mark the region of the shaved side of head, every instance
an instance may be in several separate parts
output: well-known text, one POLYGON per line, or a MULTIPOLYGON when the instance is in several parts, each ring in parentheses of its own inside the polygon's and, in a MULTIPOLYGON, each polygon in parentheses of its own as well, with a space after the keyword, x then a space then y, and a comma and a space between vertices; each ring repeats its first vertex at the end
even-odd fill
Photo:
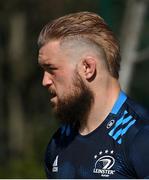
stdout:
POLYGON ((70 37, 70 36, 60 41, 60 47, 64 54, 65 52, 67 56, 69 56, 71 62, 76 64, 77 63, 81 60, 82 60, 88 57, 94 59, 96 59, 102 66, 103 67, 107 69, 108 72, 108 69, 106 61, 106 56, 102 48, 97 44, 96 44, 90 40, 85 38, 81 36, 70 37))

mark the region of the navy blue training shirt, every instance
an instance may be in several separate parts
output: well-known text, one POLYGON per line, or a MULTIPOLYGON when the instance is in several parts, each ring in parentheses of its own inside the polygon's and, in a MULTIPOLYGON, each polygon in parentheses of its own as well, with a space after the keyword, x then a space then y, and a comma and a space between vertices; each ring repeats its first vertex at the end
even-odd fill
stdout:
POLYGON ((131 178, 149 178, 149 116, 148 112, 125 95, 125 93, 121 91, 117 100, 112 110, 102 124, 98 127, 92 132, 87 135, 83 136, 76 131, 68 125, 64 125, 56 132, 48 145, 45 158, 45 167, 47 178, 64 178, 62 179, 70 178, 74 179, 77 178, 96 179, 105 178, 109 179, 114 178, 124 178, 122 179, 131 178))

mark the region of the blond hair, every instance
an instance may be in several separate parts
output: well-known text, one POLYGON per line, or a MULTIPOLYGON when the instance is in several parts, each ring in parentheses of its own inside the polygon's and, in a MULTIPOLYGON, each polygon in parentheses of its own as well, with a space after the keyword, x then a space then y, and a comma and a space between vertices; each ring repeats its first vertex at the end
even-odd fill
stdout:
POLYGON ((87 39, 98 46, 103 51, 106 58, 105 59, 107 66, 109 71, 112 76, 118 79, 119 75, 120 63, 121 58, 120 57, 120 49, 118 40, 105 22, 100 16, 94 13, 90 12, 77 12, 79 13, 68 14, 70 15, 63 16, 49 23, 44 27, 40 33, 38 40, 38 43, 39 47, 40 47, 47 43, 48 41, 53 40, 63 40, 67 38, 68 37, 75 37, 79 36, 87 39))

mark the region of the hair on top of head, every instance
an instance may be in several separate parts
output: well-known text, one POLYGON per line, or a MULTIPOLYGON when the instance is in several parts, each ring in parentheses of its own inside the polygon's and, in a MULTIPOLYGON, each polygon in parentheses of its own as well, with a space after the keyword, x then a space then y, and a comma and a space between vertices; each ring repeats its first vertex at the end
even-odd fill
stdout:
POLYGON ((105 54, 107 66, 109 71, 112 76, 118 79, 119 75, 120 63, 121 58, 120 57, 120 50, 119 43, 117 39, 109 27, 105 22, 103 18, 96 14, 91 12, 76 12, 78 13, 69 14, 61 17, 52 21, 46 25, 44 26, 39 35, 38 42, 39 49, 41 47, 51 40, 58 40, 62 41, 67 38, 70 37, 74 38, 78 37, 82 37, 87 39, 99 46, 105 54))

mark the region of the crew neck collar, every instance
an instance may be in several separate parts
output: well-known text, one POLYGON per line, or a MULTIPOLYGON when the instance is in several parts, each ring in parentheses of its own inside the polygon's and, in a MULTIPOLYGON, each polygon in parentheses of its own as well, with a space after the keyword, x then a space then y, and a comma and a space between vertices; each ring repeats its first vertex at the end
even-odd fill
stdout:
POLYGON ((111 111, 112 114, 117 114, 120 109, 125 102, 127 98, 127 95, 121 90, 117 99, 111 111))

